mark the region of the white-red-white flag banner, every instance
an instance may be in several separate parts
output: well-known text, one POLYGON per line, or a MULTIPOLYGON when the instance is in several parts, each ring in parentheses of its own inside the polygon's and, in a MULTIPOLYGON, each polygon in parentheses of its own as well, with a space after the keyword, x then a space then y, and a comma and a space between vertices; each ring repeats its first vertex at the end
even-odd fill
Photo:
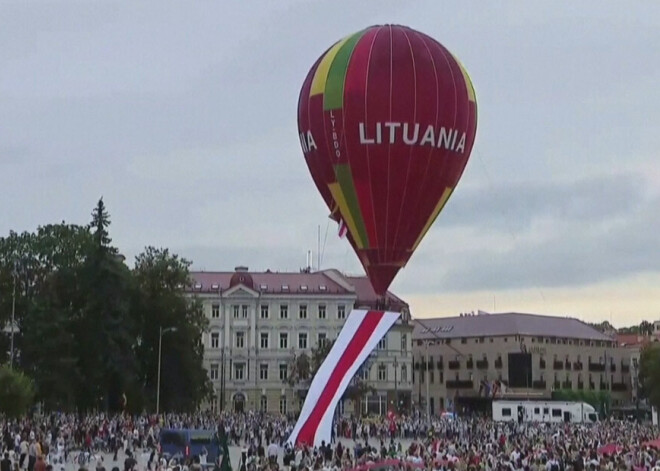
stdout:
POLYGON ((299 417, 288 442, 295 445, 303 444, 320 446, 323 441, 327 444, 331 441, 332 422, 336 407, 357 371, 399 317, 401 313, 382 311, 352 310, 331 350, 313 378, 299 417))

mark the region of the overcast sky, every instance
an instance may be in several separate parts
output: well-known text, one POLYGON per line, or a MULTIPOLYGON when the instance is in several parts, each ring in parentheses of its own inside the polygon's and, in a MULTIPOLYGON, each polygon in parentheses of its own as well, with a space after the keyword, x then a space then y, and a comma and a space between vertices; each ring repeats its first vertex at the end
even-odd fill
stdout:
POLYGON ((660 2, 576 1, 446 2, 359 1, 351 0, 313 1, 179 2, 159 1, 0 2, 0 233, 33 229, 48 222, 86 223, 97 199, 102 195, 112 215, 113 240, 130 259, 146 245, 165 246, 193 261, 196 269, 229 270, 242 263, 253 269, 296 270, 305 265, 306 250, 316 250, 319 225, 324 248, 322 266, 357 274, 362 269, 347 241, 340 240, 305 166, 297 137, 296 108, 300 84, 316 58, 335 40, 372 24, 397 23, 419 29, 440 41, 462 60, 476 85, 479 119, 475 149, 456 192, 406 268, 397 276, 391 290, 410 302, 414 316, 444 316, 477 309, 571 315, 588 320, 607 319, 619 325, 660 317, 660 2))

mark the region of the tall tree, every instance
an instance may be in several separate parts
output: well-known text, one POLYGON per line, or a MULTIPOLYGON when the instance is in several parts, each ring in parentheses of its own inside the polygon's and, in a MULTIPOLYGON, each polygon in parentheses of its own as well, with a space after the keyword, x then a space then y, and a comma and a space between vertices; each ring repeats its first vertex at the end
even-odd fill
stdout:
MULTIPOLYGON (((23 334, 29 331, 30 315, 36 305, 49 278, 55 273, 63 272, 81 266, 88 255, 91 247, 91 238, 87 228, 81 226, 62 224, 40 226, 35 233, 24 232, 20 234, 11 231, 8 237, 0 238, 0 323, 4 326, 10 317, 14 300, 13 285, 16 281, 15 304, 15 312, 17 327, 15 338, 15 344, 18 360, 23 349, 23 334)), ((8 344, 7 338, 4 344, 8 344)))
POLYGON ((656 343, 649 343, 642 349, 640 357, 639 383, 641 387, 640 390, 640 396, 646 398, 652 406, 660 409, 660 344, 656 343))
POLYGON ((114 250, 109 246, 112 240, 109 235, 110 217, 101 196, 92 214, 92 220, 89 227, 93 230, 95 245, 98 250, 114 250))
POLYGON ((72 410, 76 404, 76 391, 83 387, 87 379, 80 374, 78 359, 74 352, 74 347, 78 341, 76 334, 80 332, 77 312, 80 308, 80 289, 76 269, 62 269, 51 274, 40 290, 40 294, 30 306, 30 311, 23 323, 23 338, 22 363, 27 371, 35 380, 37 398, 50 410, 72 410))
POLYGON ((639 327, 639 331, 640 335, 642 335, 649 336, 653 334, 653 330, 654 328, 653 323, 650 322, 645 320, 640 323, 639 327))
POLYGON ((161 328, 168 332, 162 336, 162 354, 160 404, 162 410, 188 411, 197 407, 212 391, 206 370, 202 366, 203 351, 202 334, 208 329, 208 322, 198 300, 186 297, 182 288, 190 285, 189 261, 172 254, 166 249, 147 247, 144 252, 136 257, 133 273, 138 291, 138 297, 134 306, 134 315, 138 325, 138 342, 135 349, 139 362, 140 382, 144 388, 146 399, 145 404, 153 410, 157 393, 158 357, 158 348, 161 328))
MULTIPOLYGON (((11 315, 12 288, 16 280, 16 304, 18 365, 34 380, 36 398, 49 409, 69 410, 118 409, 126 393, 129 408, 153 407, 155 400, 159 330, 161 326, 177 328, 163 338, 162 410, 193 410, 211 389, 202 363, 203 347, 200 339, 207 325, 199 301, 185 297, 182 288, 189 283, 189 263, 164 250, 149 248, 137 258, 135 270, 129 270, 110 238, 110 215, 101 199, 93 210, 90 225, 81 226, 62 223, 39 227, 36 232, 12 233, 0 239, 0 325, 5 325, 11 315)), ((0 361, 4 361, 8 338, 0 330, 0 361)))

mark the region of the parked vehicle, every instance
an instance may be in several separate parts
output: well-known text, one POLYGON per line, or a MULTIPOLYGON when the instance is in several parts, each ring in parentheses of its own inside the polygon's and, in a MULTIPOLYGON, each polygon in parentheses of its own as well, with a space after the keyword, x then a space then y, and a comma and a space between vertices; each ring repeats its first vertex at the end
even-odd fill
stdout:
POLYGON ((540 422, 553 423, 594 423, 598 422, 598 414, 592 405, 582 402, 537 401, 498 400, 492 402, 492 416, 494 421, 540 422))
POLYGON ((219 439, 215 430, 168 429, 163 429, 160 434, 160 450, 164 455, 183 459, 196 456, 206 455, 206 461, 211 463, 214 462, 221 453, 219 439))

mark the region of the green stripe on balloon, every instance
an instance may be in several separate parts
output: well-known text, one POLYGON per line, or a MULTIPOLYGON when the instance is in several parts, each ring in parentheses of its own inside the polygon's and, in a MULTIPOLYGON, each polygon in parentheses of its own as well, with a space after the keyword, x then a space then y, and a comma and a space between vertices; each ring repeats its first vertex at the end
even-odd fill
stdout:
POLYGON ((355 47, 365 31, 361 31, 349 37, 337 53, 329 69, 324 94, 324 111, 339 109, 343 107, 343 99, 345 78, 347 71, 350 58, 355 47))
POLYGON ((364 248, 369 248, 370 246, 369 240, 365 226, 364 219, 361 213, 356 192, 353 181, 352 172, 349 165, 345 164, 335 166, 335 174, 347 204, 349 210, 354 221, 360 238, 364 244, 364 248))

